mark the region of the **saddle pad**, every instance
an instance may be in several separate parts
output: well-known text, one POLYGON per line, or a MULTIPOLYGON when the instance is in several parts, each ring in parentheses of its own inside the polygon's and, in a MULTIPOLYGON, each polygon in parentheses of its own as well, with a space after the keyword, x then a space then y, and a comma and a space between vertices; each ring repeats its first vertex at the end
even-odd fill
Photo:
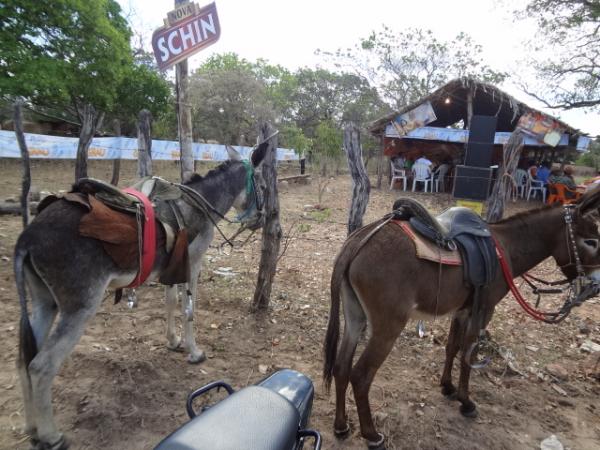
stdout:
POLYGON ((462 259, 459 250, 451 251, 440 248, 434 243, 426 239, 415 232, 408 221, 396 220, 392 220, 392 222, 398 225, 402 230, 413 242, 415 246, 415 251, 418 258, 447 265, 451 265, 458 266, 462 265, 462 259))

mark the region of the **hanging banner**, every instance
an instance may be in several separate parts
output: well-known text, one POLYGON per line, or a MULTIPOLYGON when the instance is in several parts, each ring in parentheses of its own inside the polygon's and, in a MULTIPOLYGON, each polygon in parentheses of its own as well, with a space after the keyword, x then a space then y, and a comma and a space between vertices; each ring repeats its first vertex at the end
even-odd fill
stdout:
POLYGON ((526 113, 521 116, 518 123, 518 127, 521 128, 524 133, 536 139, 541 143, 554 147, 559 144, 564 131, 558 122, 550 117, 540 113, 526 113))
POLYGON ((400 136, 404 136, 414 129, 420 128, 436 120, 437 118, 430 102, 428 101, 411 110, 401 115, 396 116, 392 123, 400 136))
POLYGON ((212 3, 201 8, 196 4, 190 2, 179 5, 178 8, 168 13, 164 26, 154 31, 152 38, 152 45, 157 63, 160 70, 166 70, 175 64, 184 60, 203 49, 215 43, 220 37, 220 25, 217 13, 216 4, 212 3))

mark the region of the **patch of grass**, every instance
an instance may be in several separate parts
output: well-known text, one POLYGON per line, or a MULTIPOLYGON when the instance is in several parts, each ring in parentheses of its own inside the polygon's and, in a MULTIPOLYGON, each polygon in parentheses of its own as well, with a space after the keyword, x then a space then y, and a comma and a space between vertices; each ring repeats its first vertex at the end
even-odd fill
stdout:
POLYGON ((319 223, 321 223, 330 218, 331 214, 331 209, 329 208, 324 208, 326 209, 310 211, 309 215, 310 217, 319 223))
POLYGON ((306 223, 300 223, 297 228, 299 233, 305 233, 311 230, 311 225, 306 223))

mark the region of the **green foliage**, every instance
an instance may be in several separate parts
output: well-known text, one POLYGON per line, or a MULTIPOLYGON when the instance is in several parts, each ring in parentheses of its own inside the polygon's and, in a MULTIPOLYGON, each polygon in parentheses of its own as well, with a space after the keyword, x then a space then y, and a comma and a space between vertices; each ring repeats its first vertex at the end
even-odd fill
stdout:
POLYGON ((236 54, 216 55, 208 59, 190 78, 190 97, 192 104, 194 139, 213 139, 226 144, 232 144, 253 145, 256 141, 258 124, 265 121, 274 121, 274 110, 267 93, 266 85, 259 80, 254 71, 254 66, 244 59, 240 59, 236 54))
MULTIPOLYGON (((119 106, 116 110, 116 116, 121 120, 123 131, 127 130, 128 134, 134 134, 136 127, 138 114, 143 108, 150 111, 154 120, 160 119, 164 115, 172 117, 170 112, 174 112, 174 100, 171 94, 171 88, 165 79, 161 77, 155 69, 143 64, 133 64, 125 70, 123 78, 117 87, 117 101, 119 106)), ((174 119, 176 125, 176 115, 174 119)))
POLYGON ((342 131, 330 121, 323 121, 317 126, 313 143, 313 152, 316 158, 324 157, 327 158, 336 159, 342 156, 342 131))
POLYGON ((536 17, 540 29, 533 44, 536 51, 531 53, 542 55, 534 64, 539 79, 538 83, 531 86, 524 86, 525 91, 550 107, 566 109, 581 108, 590 108, 597 111, 600 107, 600 52, 598 51, 600 39, 600 2, 596 0, 530 0, 526 7, 517 13, 517 17, 536 17), (553 43, 560 43, 560 45, 550 47, 553 43), (541 40, 537 36, 544 36, 541 40))
POLYGON ((301 155, 306 155, 312 148, 312 140, 306 137, 300 128, 295 123, 282 125, 280 128, 279 141, 279 145, 284 148, 290 148, 295 150, 296 154, 301 155))
POLYGON ((383 97, 393 108, 398 109, 415 101, 454 78, 466 76, 490 83, 499 83, 508 76, 504 73, 498 72, 483 64, 481 56, 482 50, 481 46, 475 44, 467 34, 459 33, 452 41, 439 41, 430 30, 412 29, 396 32, 384 26, 381 31, 374 31, 351 49, 341 50, 334 52, 320 52, 342 70, 349 70, 359 75, 377 88, 383 97))
POLYGON ((117 89, 131 63, 129 40, 131 33, 126 21, 121 15, 119 6, 114 0, 97 0, 92 2, 80 0, 58 0, 51 2, 43 2, 35 0, 6 0, 0 3, 0 46, 2 53, 0 60, 0 92, 13 96, 23 96, 38 104, 93 104, 96 108, 105 110, 113 107, 117 94, 117 89))
POLYGON ((304 223, 299 223, 297 227, 299 233, 305 233, 310 231, 312 227, 311 226, 310 224, 304 223))
POLYGON ((590 150, 586 153, 583 154, 577 159, 576 164, 578 165, 592 167, 598 172, 600 169, 600 140, 597 139, 591 143, 590 150))

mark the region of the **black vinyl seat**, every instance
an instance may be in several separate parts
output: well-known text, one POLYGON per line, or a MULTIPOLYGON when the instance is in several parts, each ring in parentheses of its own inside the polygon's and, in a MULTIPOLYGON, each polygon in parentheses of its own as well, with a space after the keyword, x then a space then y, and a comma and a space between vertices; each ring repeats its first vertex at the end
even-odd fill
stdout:
POLYGON ((273 450, 294 447, 300 422, 300 414, 294 405, 280 395, 264 387, 258 386, 249 386, 231 395, 205 411, 168 436, 156 446, 155 450, 273 450))

